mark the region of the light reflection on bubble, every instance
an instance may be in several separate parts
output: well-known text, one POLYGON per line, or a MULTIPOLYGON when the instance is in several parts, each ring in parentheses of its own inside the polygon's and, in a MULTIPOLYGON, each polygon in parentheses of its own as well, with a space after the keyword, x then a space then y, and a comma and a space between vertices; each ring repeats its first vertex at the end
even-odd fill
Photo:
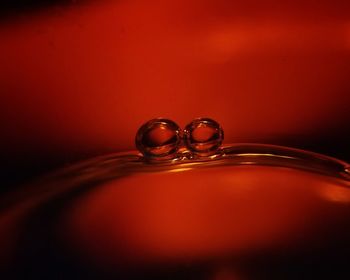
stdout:
POLYGON ((140 127, 137 133, 135 141, 137 147, 140 152, 146 157, 152 158, 156 158, 175 157, 175 155, 180 146, 181 141, 180 134, 180 129, 178 125, 172 121, 167 119, 158 118, 149 121, 140 127))
POLYGON ((187 125, 184 131, 184 140, 186 145, 189 150, 199 155, 205 156, 215 154, 222 143, 224 136, 223 130, 220 125, 220 124, 213 120, 208 118, 198 118, 193 121, 187 125))

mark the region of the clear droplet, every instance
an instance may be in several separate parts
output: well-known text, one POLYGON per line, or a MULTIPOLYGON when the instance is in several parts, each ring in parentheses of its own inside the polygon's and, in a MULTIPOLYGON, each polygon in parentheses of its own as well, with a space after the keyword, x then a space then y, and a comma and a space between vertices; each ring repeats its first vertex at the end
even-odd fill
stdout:
POLYGON ((174 122, 168 119, 158 118, 149 121, 141 126, 137 132, 135 141, 137 149, 146 157, 153 158, 170 158, 174 157, 180 146, 181 142, 181 131, 178 125, 174 122))
POLYGON ((224 138, 223 130, 219 124, 215 121, 211 119, 207 118, 199 118, 194 120, 189 124, 186 127, 184 131, 184 140, 186 145, 189 150, 201 156, 206 156, 210 155, 215 154, 218 149, 221 145, 224 138))

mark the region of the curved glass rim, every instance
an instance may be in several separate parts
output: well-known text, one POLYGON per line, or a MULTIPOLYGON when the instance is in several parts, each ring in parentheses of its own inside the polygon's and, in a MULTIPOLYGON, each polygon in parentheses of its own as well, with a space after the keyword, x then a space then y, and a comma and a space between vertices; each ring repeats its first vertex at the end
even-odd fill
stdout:
POLYGON ((91 187, 104 182, 137 173, 147 172, 174 171, 180 171, 198 168, 228 166, 251 165, 270 166, 292 168, 340 179, 350 183, 350 164, 332 157, 317 153, 289 147, 264 144, 240 143, 228 144, 220 148, 216 154, 206 157, 202 157, 194 155, 184 148, 179 150, 174 159, 154 160, 142 156, 138 151, 133 151, 110 154, 97 157, 74 164, 46 175, 25 187, 17 189, 13 192, 11 192, 0 200, 1 209, 7 208, 20 200, 25 200, 31 197, 39 196, 43 199, 47 199, 55 197, 66 192, 83 188, 87 186, 91 187))

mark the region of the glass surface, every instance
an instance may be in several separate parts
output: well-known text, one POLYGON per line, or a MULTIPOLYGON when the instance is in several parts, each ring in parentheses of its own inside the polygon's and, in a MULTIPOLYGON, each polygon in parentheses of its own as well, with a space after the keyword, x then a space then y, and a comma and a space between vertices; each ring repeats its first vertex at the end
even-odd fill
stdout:
POLYGON ((105 156, 68 167, 29 185, 19 188, 2 199, 0 219, 0 258, 2 278, 18 279, 225 279, 315 279, 326 276, 330 279, 342 279, 349 277, 348 262, 350 255, 350 181, 348 164, 322 155, 278 146, 247 144, 237 144, 222 148, 218 154, 208 157, 193 158, 181 150, 175 159, 158 162, 145 160, 135 152, 105 156))

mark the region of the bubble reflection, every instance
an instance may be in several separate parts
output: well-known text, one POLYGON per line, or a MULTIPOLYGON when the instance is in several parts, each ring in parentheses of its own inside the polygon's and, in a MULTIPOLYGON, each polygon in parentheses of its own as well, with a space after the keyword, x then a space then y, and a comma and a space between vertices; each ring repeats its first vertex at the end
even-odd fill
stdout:
POLYGON ((189 150, 198 155, 202 156, 206 156, 215 154, 221 145, 224 138, 224 133, 219 123, 211 119, 207 118, 197 118, 187 125, 184 131, 184 140, 186 145, 189 150))
POLYGON ((145 157, 150 158, 157 158, 162 159, 175 157, 176 153, 180 146, 181 142, 181 131, 178 125, 174 122, 168 119, 158 118, 149 121, 140 127, 137 133, 135 141, 137 148, 145 157))

